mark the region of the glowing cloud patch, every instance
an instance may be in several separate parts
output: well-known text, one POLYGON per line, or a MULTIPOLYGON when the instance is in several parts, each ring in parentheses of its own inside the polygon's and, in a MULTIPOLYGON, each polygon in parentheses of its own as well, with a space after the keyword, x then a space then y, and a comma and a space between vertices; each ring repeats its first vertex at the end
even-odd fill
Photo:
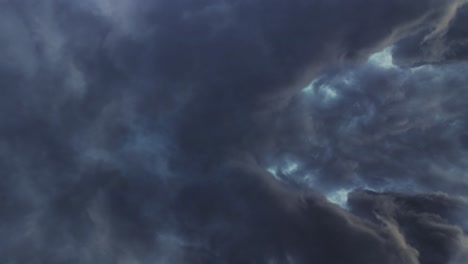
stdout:
POLYGON ((376 53, 369 57, 368 62, 369 63, 373 64, 382 68, 393 68, 397 67, 393 64, 393 60, 391 52, 391 47, 389 47, 377 53, 376 53))
POLYGON ((326 196, 328 200, 332 203, 336 204, 343 208, 347 208, 347 206, 348 194, 353 190, 351 189, 340 189, 340 190, 333 192, 330 193, 326 196))
POLYGON ((267 171, 271 173, 277 180, 281 180, 280 174, 281 175, 288 175, 292 174, 297 171, 299 167, 299 163, 291 161, 287 161, 283 163, 285 164, 272 166, 268 168, 267 167, 267 171))

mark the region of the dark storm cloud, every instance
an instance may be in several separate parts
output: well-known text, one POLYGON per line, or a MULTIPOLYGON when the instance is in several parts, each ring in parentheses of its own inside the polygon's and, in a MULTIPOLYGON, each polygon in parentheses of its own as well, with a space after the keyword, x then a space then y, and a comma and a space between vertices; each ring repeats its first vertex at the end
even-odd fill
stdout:
POLYGON ((380 62, 376 63, 374 56, 369 63, 354 69, 342 69, 325 74, 318 78, 311 87, 301 93, 279 119, 284 123, 277 131, 277 141, 275 147, 279 149, 280 159, 288 159, 297 164, 292 176, 300 181, 311 181, 313 185, 336 189, 356 186, 380 189, 404 189, 426 191, 443 191, 462 194, 468 193, 468 182, 464 174, 467 168, 466 157, 466 128, 468 119, 466 103, 468 96, 466 71, 467 67, 466 63, 447 65, 422 67, 411 70, 400 69, 394 66, 386 67, 379 65, 390 55, 385 52, 379 55, 380 62))
POLYGON ((466 218, 468 215, 468 199, 459 197, 449 197, 444 194, 431 194, 409 195, 390 193, 379 194, 374 192, 367 192, 360 191, 351 193, 348 202, 355 213, 362 215, 376 222, 386 221, 398 228, 403 235, 408 239, 407 241, 417 249, 420 255, 420 262, 429 264, 448 263, 466 263, 468 260, 468 237, 466 236, 467 228, 466 218))
POLYGON ((6 263, 61 263, 69 261, 77 263, 99 262, 104 263, 160 262, 165 263, 272 263, 307 263, 314 261, 333 263, 375 263, 417 263, 415 251, 386 228, 363 221, 343 210, 328 203, 324 198, 312 196, 304 198, 286 191, 259 167, 247 161, 237 161, 226 165, 214 172, 213 178, 200 180, 192 179, 192 183, 173 189, 175 194, 165 194, 163 189, 171 186, 159 186, 150 180, 124 178, 114 172, 97 174, 93 180, 67 187, 62 185, 62 190, 41 209, 8 223, 9 229, 3 233, 17 233, 21 236, 11 237, 2 249, 2 260, 6 263), (355 250, 361 246, 371 251, 355 250))
POLYGON ((281 109, 293 93, 307 84, 313 75, 334 63, 342 63, 364 58, 371 52, 383 47, 423 25, 434 23, 445 16, 442 11, 450 5, 444 2, 423 2, 406 6, 399 2, 382 3, 378 2, 369 3, 363 8, 364 2, 297 1, 289 2, 235 2, 220 6, 193 5, 188 1, 184 3, 169 3, 150 14, 150 22, 160 26, 154 30, 154 53, 157 72, 162 72, 163 77, 189 83, 193 98, 184 108, 192 114, 183 116, 178 128, 181 147, 189 153, 206 152, 208 146, 213 155, 217 156, 227 148, 238 148, 259 151, 263 143, 260 128, 267 127, 272 120, 271 113, 281 109), (228 20, 210 24, 210 19, 219 17, 228 20), (389 19, 380 19, 383 15, 389 19))
MULTIPOLYGON (((439 171, 452 164, 455 171, 447 176, 430 175, 435 182, 419 187, 432 191, 438 183, 443 190, 461 193, 467 185, 456 176, 463 173, 465 143, 463 65, 434 70, 443 77, 424 80, 434 73, 426 69, 412 75, 400 69, 384 70, 370 65, 358 67, 371 54, 423 29, 434 28, 427 36, 441 34, 463 1, 421 0, 287 1, 168 1, 88 0, 79 2, 47 0, 40 1, 0 1, 0 79, 2 90, 0 101, 0 263, 370 263, 424 263, 418 248, 427 246, 419 235, 400 231, 394 223, 367 218, 360 212, 354 214, 328 202, 319 192, 350 186, 348 177, 358 163, 360 179, 366 184, 410 178, 419 186, 423 182, 419 169, 432 160, 439 171), (282 156, 298 161, 300 172, 317 171, 323 174, 313 192, 297 182, 296 175, 282 174, 284 182, 277 181, 265 168, 271 165, 280 165, 282 156), (305 95, 299 91, 320 74, 317 96, 305 95), (427 118, 424 113, 443 109, 440 123, 427 118), (340 100, 332 100, 325 84, 336 86, 340 100), (349 72, 353 75, 351 83, 340 83, 338 75, 349 72), (404 83, 402 100, 398 96, 399 81, 404 83), (439 151, 435 154, 423 148, 435 139, 441 139, 426 148, 439 151), (434 96, 429 98, 422 89, 427 86, 434 96), (427 127, 430 132, 417 134, 417 130, 427 127), (329 70, 337 65, 349 70, 329 70), (462 120, 452 127, 446 125, 455 120, 462 120), (403 143, 395 144, 392 137, 398 137, 403 143), (378 140, 386 142, 382 150, 378 140)), ((458 247, 463 225, 457 222, 441 229, 458 247)), ((465 258, 459 251, 441 252, 442 260, 465 258)))
POLYGON ((415 66, 428 63, 432 63, 437 64, 457 61, 466 60, 468 56, 468 30, 466 26, 468 18, 468 7, 465 6, 453 11, 453 17, 444 28, 441 28, 440 32, 429 38, 426 37, 430 29, 423 30, 413 36, 398 42, 393 51, 394 58, 397 64, 405 66, 415 66))

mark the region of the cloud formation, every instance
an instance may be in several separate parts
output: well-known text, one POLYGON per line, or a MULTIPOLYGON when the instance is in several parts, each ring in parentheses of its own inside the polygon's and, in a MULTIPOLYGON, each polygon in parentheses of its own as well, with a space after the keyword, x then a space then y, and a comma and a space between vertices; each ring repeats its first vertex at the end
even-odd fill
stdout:
POLYGON ((466 37, 467 33, 466 24, 468 9, 467 5, 463 5, 458 8, 452 7, 452 10, 444 21, 444 23, 440 23, 436 30, 428 35, 429 29, 423 30, 406 39, 402 39, 396 46, 393 53, 395 60, 399 65, 408 66, 422 65, 427 63, 440 64, 466 60, 467 56, 468 43, 466 37))
POLYGON ((408 242, 418 250, 420 263, 465 263, 468 259, 468 241, 465 233, 467 230, 466 216, 468 211, 468 199, 460 197, 450 197, 443 193, 411 195, 390 193, 377 194, 379 193, 365 191, 358 191, 351 194, 349 198, 349 202, 353 211, 358 214, 378 222, 382 221, 393 227, 404 235, 408 242))
POLYGON ((467 261, 468 180, 466 174, 467 129, 465 39, 466 1, 458 0, 350 0, 291 0, 219 1, 165 0, 153 1, 65 0, 23 1, 0 1, 0 171, 0 263, 16 264, 27 263, 253 263, 460 264, 467 261))

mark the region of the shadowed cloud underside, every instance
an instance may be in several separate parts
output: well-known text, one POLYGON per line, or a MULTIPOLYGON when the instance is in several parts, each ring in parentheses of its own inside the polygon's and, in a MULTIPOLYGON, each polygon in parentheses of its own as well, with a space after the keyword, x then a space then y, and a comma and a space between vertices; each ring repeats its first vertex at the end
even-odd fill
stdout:
POLYGON ((468 95, 468 6, 466 0, 224 0, 114 0, 20 0, 0 2, 0 264, 88 264, 140 264, 159 263, 182 264, 263 263, 270 264, 463 264, 468 263, 468 95))

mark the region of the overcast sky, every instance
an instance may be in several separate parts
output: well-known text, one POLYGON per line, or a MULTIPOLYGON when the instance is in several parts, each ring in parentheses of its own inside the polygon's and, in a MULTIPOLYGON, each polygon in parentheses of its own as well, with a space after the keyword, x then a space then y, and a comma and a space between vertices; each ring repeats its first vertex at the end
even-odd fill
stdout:
POLYGON ((0 0, 0 264, 399 264, 468 264, 468 0, 68 0, 0 0))

